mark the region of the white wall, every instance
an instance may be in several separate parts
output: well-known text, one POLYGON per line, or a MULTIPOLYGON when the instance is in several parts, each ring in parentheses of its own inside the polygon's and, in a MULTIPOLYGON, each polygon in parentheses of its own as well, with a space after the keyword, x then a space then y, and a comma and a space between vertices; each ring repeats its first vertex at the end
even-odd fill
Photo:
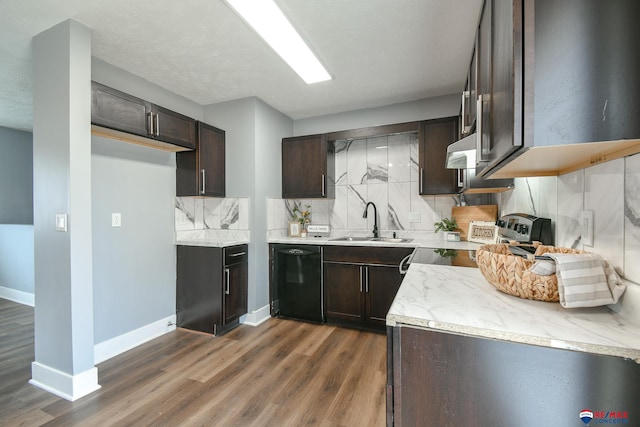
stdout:
POLYGON ((0 224, 0 297, 10 299, 28 305, 33 305, 34 301, 34 244, 33 225, 28 225, 0 224))
POLYGON ((459 115, 460 103, 460 94, 452 94, 443 96, 373 108, 302 119, 294 121, 293 135, 296 136, 362 128, 374 126, 417 121, 435 118, 454 116, 459 115))
POLYGON ((99 137, 93 136, 91 161, 92 173, 92 191, 93 273, 94 298, 93 302, 95 343, 100 343, 175 314, 175 279, 176 275, 174 238, 175 154, 99 137), (122 226, 114 228, 111 224, 111 213, 121 213, 122 226))
POLYGON ((33 154, 32 133, 0 127, 0 201, 0 224, 33 224, 33 175, 32 158, 33 154))
POLYGON ((248 303, 249 313, 262 309, 268 304, 268 271, 266 200, 268 196, 281 194, 281 170, 280 166, 281 150, 281 138, 292 135, 293 122, 288 118, 257 98, 244 99, 206 106, 204 121, 226 131, 226 197, 249 197, 250 212, 249 225, 251 236, 249 247, 249 284, 248 303))

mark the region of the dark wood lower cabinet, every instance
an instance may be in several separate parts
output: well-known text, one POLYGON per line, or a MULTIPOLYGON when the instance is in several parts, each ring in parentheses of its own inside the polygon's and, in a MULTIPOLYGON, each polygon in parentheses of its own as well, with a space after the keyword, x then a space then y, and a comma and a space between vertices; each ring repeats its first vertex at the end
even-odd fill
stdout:
POLYGON ((579 418, 581 410, 588 409, 596 414, 590 425, 612 424, 640 426, 640 411, 637 406, 640 395, 640 365, 632 361, 614 357, 450 334, 403 326, 388 328, 387 426, 430 426, 501 427, 578 426, 585 425, 579 418))
POLYGON ((413 248, 385 248, 365 247, 327 246, 324 250, 324 301, 325 317, 328 323, 385 331, 386 315, 400 286, 402 278, 398 267, 403 258, 412 252, 413 248))
POLYGON ((228 248, 189 246, 177 246, 177 253, 176 311, 178 327, 219 335, 238 325, 239 317, 247 313, 247 290, 248 280, 247 245, 241 245, 228 248))

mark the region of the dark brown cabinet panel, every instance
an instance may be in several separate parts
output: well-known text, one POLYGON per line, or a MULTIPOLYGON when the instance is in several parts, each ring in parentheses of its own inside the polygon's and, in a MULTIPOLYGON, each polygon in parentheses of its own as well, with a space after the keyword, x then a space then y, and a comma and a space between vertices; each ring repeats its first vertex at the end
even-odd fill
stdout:
POLYGON ((149 136, 150 132, 150 122, 152 107, 151 103, 92 81, 92 107, 91 120, 92 124, 141 136, 149 136))
POLYGON ((214 334, 214 325, 220 324, 222 316, 222 280, 220 272, 222 271, 222 252, 221 248, 188 246, 177 246, 177 267, 176 302, 177 326, 189 329, 214 334))
POLYGON ((196 149, 196 121, 191 118, 156 105, 153 109, 154 119, 154 127, 155 137, 160 140, 166 142, 184 147, 196 149))
POLYGON ((197 143, 196 150, 176 153, 176 195, 180 197, 187 196, 224 197, 226 188, 225 173, 225 131, 198 121, 197 126, 197 143))
POLYGON ((440 119, 428 120, 421 123, 419 135, 419 195, 432 195, 455 194, 459 193, 459 188, 456 170, 445 168, 447 146, 456 141, 459 135, 458 124, 458 117, 449 117, 440 119))
POLYGON ((325 134, 287 138, 282 139, 282 198, 325 198, 329 197, 328 153, 329 148, 325 134))
POLYGON ((247 245, 242 245, 224 249, 225 264, 225 278, 224 301, 224 324, 227 325, 237 321, 243 315, 247 313, 248 268, 247 245))
POLYGON ((612 410, 621 415, 620 423, 627 425, 640 425, 640 413, 635 410, 640 392, 640 365, 623 358, 450 334, 409 327, 388 328, 387 426, 422 426, 431 425, 508 427, 515 426, 530 427, 558 425, 584 425, 578 416, 584 408, 607 413, 612 410))
MULTIPOLYGON (((609 141, 632 140, 640 138, 640 97, 631 94, 640 93, 640 50, 635 47, 636 40, 640 40, 640 26, 636 24, 640 12, 640 3, 635 0, 622 0, 611 2, 596 0, 569 0, 560 2, 552 0, 486 0, 478 36, 481 45, 486 26, 492 29, 490 34, 492 55, 490 90, 490 99, 486 100, 490 116, 490 129, 483 129, 483 133, 487 132, 487 139, 483 138, 482 151, 486 164, 479 176, 491 176, 531 147, 539 147, 609 141), (491 25, 484 25, 486 11, 491 10, 491 25)), ((612 145, 607 155, 596 154, 591 151, 571 151, 579 154, 574 166, 567 165, 564 169, 576 170, 581 165, 619 157, 623 149, 612 145)), ((627 156, 635 151, 631 148, 624 151, 627 156)))
POLYGON ((351 322, 360 322, 362 318, 362 266, 356 265, 324 262, 324 293, 325 315, 327 319, 345 320, 351 322))
POLYGON ((196 138, 196 121, 191 118, 98 83, 92 81, 92 105, 91 124, 132 135, 140 136, 187 149, 194 149, 196 138))
POLYGON ((383 331, 386 323, 386 315, 400 286, 402 279, 398 267, 403 258, 412 253, 413 248, 382 248, 338 246, 327 246, 324 250, 324 297, 325 315, 327 322, 383 331))
POLYGON ((225 248, 178 245, 177 251, 176 313, 177 317, 177 326, 198 331, 219 335, 237 326, 239 317, 247 313, 248 262, 247 257, 247 246, 243 245, 225 248))
POLYGON ((386 316, 398 291, 402 281, 402 276, 399 271, 398 267, 379 266, 371 265, 366 267, 367 269, 366 286, 365 317, 370 323, 379 325, 382 329, 386 324, 386 316))

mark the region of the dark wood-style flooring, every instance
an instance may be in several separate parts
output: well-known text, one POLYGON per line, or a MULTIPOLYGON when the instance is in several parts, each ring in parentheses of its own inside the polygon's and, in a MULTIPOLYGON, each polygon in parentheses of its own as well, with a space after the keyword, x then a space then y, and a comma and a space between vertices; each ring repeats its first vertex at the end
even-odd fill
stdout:
POLYGON ((240 326, 221 338, 179 329, 162 336, 98 365, 101 389, 74 402, 69 402, 29 384, 33 355, 33 309, 0 298, 0 426, 7 426, 345 426, 383 426, 385 422, 386 338, 380 334, 272 318, 258 327, 240 326))

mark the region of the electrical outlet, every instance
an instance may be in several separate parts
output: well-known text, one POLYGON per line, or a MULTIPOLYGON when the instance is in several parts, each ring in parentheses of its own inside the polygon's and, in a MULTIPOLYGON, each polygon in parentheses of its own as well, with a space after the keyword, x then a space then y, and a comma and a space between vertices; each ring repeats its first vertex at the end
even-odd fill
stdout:
POLYGON ((409 219, 410 223, 420 223, 421 221, 421 216, 420 212, 411 212, 409 213, 410 217, 409 219))
POLYGON ((112 213, 112 227, 121 227, 122 223, 121 218, 121 213, 112 213))
POLYGON ((590 246, 594 246, 594 214, 592 210, 585 210, 580 212, 581 238, 581 242, 585 245, 590 246))

